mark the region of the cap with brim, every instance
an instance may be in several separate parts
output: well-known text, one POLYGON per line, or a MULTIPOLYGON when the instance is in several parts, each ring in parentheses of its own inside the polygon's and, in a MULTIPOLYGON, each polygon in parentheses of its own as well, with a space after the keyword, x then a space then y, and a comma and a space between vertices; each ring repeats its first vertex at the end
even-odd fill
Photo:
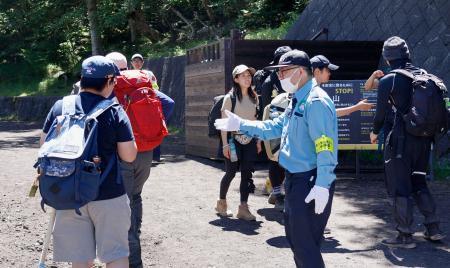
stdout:
POLYGON ((278 62, 282 55, 283 55, 288 52, 292 50, 291 47, 287 46, 283 46, 279 47, 275 50, 274 55, 273 61, 272 61, 268 64, 271 64, 278 63, 278 62))
POLYGON ((139 59, 144 60, 143 56, 140 54, 135 54, 131 57, 131 61, 132 60, 136 58, 141 58, 139 59))
POLYGON ((250 67, 247 66, 242 64, 235 67, 232 72, 232 76, 235 77, 240 74, 248 70, 252 76, 255 74, 256 70, 254 68, 250 67))
POLYGON ((330 70, 334 71, 340 68, 336 65, 331 63, 325 56, 321 55, 317 55, 310 59, 311 63, 313 69, 317 68, 321 68, 326 67, 330 70))
POLYGON ((282 55, 277 65, 270 66, 263 68, 266 70, 271 70, 278 69, 282 67, 292 66, 295 65, 304 67, 309 68, 311 68, 311 63, 309 57, 304 51, 296 50, 292 50, 282 55))
POLYGON ((106 78, 120 75, 120 71, 118 67, 109 59, 103 56, 93 56, 84 60, 82 64, 81 76, 85 78, 106 78))

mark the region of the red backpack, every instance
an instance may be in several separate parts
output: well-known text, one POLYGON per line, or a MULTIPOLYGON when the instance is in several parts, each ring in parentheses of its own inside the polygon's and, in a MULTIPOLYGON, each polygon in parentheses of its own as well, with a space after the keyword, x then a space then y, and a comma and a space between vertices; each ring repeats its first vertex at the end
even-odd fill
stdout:
POLYGON ((117 83, 114 89, 114 92, 119 102, 126 112, 130 120, 138 150, 138 152, 150 151, 162 143, 164 137, 168 135, 168 130, 165 123, 161 102, 152 88, 152 79, 147 72, 140 70, 127 70, 121 72, 121 76, 117 76, 117 83))

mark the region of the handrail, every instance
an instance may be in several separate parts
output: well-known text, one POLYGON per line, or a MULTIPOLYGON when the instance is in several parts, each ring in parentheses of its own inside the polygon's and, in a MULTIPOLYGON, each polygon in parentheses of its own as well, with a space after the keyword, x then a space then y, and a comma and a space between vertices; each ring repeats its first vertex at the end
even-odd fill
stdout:
POLYGON ((310 40, 313 41, 320 37, 323 34, 327 35, 326 36, 326 40, 328 40, 328 32, 329 32, 328 28, 322 28, 318 33, 313 36, 310 40))

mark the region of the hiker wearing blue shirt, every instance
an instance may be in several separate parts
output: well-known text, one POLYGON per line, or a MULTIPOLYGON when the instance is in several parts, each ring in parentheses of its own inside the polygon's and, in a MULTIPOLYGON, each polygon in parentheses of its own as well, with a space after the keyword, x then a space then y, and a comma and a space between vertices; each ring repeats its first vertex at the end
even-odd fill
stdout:
POLYGON ((277 69, 282 87, 286 92, 294 94, 290 104, 284 113, 278 118, 261 122, 245 120, 226 110, 228 118, 216 120, 216 129, 228 131, 239 131, 252 137, 265 140, 281 138, 279 162, 286 170, 285 189, 286 193, 285 206, 285 230, 288 241, 294 254, 294 259, 297 267, 316 268, 325 266, 320 251, 320 247, 323 237, 323 232, 330 214, 334 189, 335 174, 334 170, 337 164, 337 158, 338 136, 336 111, 333 102, 312 77, 311 64, 308 56, 304 51, 292 50, 281 57, 278 65, 268 67, 277 69))
MULTIPOLYGON (((107 264, 107 267, 113 267, 128 268, 129 247, 128 242, 128 230, 130 226, 130 210, 129 203, 118 167, 116 153, 124 162, 133 162, 136 156, 137 150, 129 120, 124 110, 118 105, 114 105, 98 117, 98 136, 97 140, 100 165, 103 168, 109 165, 110 161, 116 161, 100 187, 97 198, 79 209, 81 215, 77 214, 75 210, 57 210, 53 232, 54 261, 71 262, 73 267, 91 267, 95 258, 107 264)), ((77 109, 82 109, 83 113, 88 113, 111 95, 116 81, 115 77, 119 73, 113 62, 102 56, 93 56, 82 62, 82 76, 80 81, 81 91, 78 98, 77 109)), ((63 103, 60 99, 54 104, 45 121, 41 138, 42 144, 56 117, 62 115, 63 103)))

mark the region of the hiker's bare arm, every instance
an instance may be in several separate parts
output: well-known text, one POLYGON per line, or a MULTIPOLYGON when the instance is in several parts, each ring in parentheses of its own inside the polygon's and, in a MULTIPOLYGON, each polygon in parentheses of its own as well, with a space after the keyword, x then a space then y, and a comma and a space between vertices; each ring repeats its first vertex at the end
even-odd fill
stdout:
POLYGON ((336 111, 337 117, 341 117, 344 116, 349 115, 354 112, 359 111, 366 111, 372 109, 374 105, 371 103, 367 102, 367 99, 363 99, 365 100, 362 100, 355 105, 349 107, 341 108, 336 109, 336 111))
POLYGON ((43 146, 42 145, 45 141, 45 139, 47 135, 47 133, 44 133, 42 130, 40 136, 39 146, 43 146))
POLYGON ((135 160, 137 153, 137 147, 134 140, 133 141, 123 142, 117 142, 118 154, 120 158, 120 159, 126 162, 132 162, 135 160))
POLYGON ((384 74, 381 70, 377 70, 372 73, 372 74, 365 83, 364 88, 367 90, 378 88, 379 79, 384 76, 384 74))

